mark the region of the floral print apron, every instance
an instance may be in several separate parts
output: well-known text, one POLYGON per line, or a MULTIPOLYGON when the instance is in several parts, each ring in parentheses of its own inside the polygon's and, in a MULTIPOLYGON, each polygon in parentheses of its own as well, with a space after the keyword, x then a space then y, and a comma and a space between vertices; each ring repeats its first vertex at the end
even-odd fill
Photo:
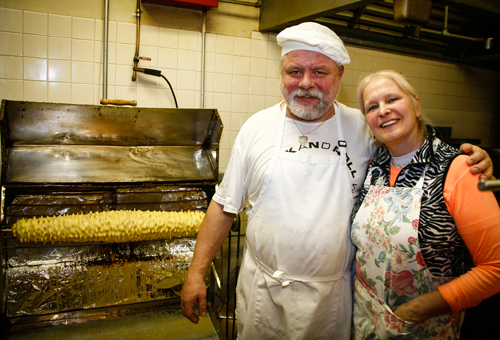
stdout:
MULTIPOLYGON (((463 318, 463 312, 442 315, 428 319, 420 324, 411 324, 399 318, 393 313, 400 305, 432 290, 455 278, 438 278, 433 276, 426 266, 419 247, 418 232, 421 197, 423 193, 422 189, 427 167, 414 188, 383 186, 383 177, 379 178, 375 185, 371 186, 352 224, 352 241, 357 248, 356 261, 356 272, 354 286, 353 335, 355 339, 458 339, 463 318)), ((369 183, 372 174, 366 179, 369 183)))

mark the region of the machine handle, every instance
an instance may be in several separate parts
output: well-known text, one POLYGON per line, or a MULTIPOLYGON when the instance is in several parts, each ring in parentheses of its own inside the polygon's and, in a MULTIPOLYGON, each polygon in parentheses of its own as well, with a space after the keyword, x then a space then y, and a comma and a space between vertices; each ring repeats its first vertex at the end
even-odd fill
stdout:
POLYGON ((135 106, 137 105, 137 101, 135 100, 129 100, 111 99, 102 99, 101 102, 102 105, 126 105, 135 106))

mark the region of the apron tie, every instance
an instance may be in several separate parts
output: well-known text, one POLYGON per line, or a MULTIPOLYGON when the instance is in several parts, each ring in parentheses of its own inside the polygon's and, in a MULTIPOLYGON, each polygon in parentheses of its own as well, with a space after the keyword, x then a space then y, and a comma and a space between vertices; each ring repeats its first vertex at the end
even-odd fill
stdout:
POLYGON ((288 287, 291 283, 296 281, 301 282, 329 282, 337 280, 350 273, 350 267, 344 271, 331 276, 323 277, 296 276, 295 275, 291 276, 287 275, 281 270, 273 270, 268 266, 258 259, 253 249, 247 240, 246 245, 252 257, 256 263, 262 269, 264 273, 271 277, 276 281, 281 283, 282 288, 288 287))

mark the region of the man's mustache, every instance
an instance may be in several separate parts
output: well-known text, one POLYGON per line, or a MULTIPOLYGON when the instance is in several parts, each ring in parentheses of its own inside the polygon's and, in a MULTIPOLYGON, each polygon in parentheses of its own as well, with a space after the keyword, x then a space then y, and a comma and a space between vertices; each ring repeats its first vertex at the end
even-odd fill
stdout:
POLYGON ((303 89, 297 89, 292 92, 292 98, 299 97, 313 97, 322 100, 324 95, 323 94, 322 92, 316 89, 305 90, 303 89))

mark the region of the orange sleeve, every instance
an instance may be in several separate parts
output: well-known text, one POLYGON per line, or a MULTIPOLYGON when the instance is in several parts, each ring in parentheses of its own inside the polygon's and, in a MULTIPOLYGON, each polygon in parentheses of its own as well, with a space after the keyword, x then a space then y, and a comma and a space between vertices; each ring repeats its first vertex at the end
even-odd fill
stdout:
POLYGON ((479 180, 477 175, 472 175, 465 161, 468 156, 460 155, 452 163, 446 178, 444 189, 444 196, 447 207, 456 224, 459 233, 472 256, 475 267, 468 272, 452 281, 439 287, 438 289, 443 298, 455 312, 475 305, 500 291, 500 208, 492 192, 481 192, 477 187, 479 180))

